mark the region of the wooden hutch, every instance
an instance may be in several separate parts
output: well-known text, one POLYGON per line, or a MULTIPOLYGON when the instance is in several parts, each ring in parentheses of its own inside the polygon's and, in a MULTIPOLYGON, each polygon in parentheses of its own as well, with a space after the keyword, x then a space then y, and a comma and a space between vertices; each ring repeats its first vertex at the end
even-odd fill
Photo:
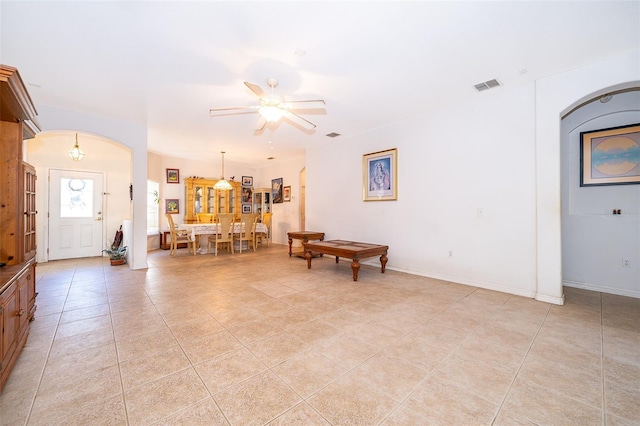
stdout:
POLYGON ((185 185, 185 210, 184 223, 197 223, 197 213, 215 214, 222 213, 234 213, 238 221, 240 218, 241 212, 241 182, 229 181, 233 189, 229 191, 218 191, 213 188, 218 179, 190 178, 184 179, 185 185))
POLYGON ((17 69, 0 64, 0 154, 0 246, 0 264, 6 264, 0 268, 0 392, 27 339, 30 321, 34 319, 36 294, 35 290, 36 218, 36 176, 34 167, 23 161, 23 141, 34 137, 40 130, 35 120, 36 110, 17 69))

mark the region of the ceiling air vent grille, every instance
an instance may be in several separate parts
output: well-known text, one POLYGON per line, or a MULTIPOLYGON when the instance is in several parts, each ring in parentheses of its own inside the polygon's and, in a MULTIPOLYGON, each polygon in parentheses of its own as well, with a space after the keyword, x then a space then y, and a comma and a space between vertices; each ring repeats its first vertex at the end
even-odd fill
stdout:
POLYGON ((482 91, 497 87, 501 85, 500 82, 495 79, 493 79, 488 81, 474 85, 474 86, 478 91, 482 91))

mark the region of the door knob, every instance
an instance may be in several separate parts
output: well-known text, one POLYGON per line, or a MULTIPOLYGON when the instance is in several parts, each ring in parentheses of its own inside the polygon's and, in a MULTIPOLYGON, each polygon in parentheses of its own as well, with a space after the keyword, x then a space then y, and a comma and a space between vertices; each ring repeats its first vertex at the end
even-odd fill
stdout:
POLYGON ((102 219, 102 217, 98 217, 97 219, 96 217, 96 221, 101 221, 102 219))

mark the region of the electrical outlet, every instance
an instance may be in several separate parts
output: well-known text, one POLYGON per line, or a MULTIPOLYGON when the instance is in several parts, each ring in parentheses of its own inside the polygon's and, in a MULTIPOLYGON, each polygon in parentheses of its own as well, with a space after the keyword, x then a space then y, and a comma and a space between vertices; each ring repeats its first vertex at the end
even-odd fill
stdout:
POLYGON ((630 268, 631 266, 630 261, 631 260, 627 258, 623 258, 622 261, 622 267, 625 268, 630 268))

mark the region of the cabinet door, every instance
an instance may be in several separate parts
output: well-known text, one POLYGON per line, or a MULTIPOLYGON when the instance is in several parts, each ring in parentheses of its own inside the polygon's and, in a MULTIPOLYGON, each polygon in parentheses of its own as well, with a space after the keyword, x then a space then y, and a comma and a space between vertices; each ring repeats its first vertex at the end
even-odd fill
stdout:
POLYGON ((24 260, 28 260, 34 257, 36 253, 36 178, 35 169, 29 164, 23 163, 23 185, 24 195, 23 206, 24 212, 23 223, 24 231, 23 240, 24 260))
POLYGON ((2 325, 2 338, 0 344, 0 363, 4 360, 8 354, 12 353, 15 347, 16 341, 16 334, 18 327, 18 318, 16 315, 18 308, 18 295, 16 289, 16 285, 14 282, 0 297, 0 313, 2 325))
POLYGON ((200 213, 204 213, 203 206, 203 196, 204 190, 203 186, 198 185, 194 187, 194 213, 196 214, 200 213))
POLYGON ((212 214, 216 213, 215 204, 215 191, 212 186, 207 186, 205 187, 206 199, 206 213, 211 214, 212 214))
POLYGON ((27 331, 27 326, 29 315, 28 316, 29 308, 29 282, 31 275, 31 270, 29 269, 18 279, 17 283, 18 309, 16 313, 18 324, 18 333, 19 331, 18 341, 20 341, 23 333, 27 331))

